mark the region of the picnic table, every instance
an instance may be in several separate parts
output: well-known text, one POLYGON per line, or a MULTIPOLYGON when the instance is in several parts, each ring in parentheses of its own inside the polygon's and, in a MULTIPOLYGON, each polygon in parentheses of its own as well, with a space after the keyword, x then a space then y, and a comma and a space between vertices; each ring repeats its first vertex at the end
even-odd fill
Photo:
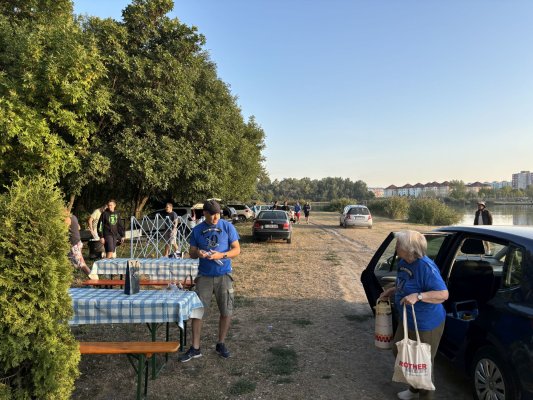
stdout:
POLYGON ((175 322, 183 330, 185 321, 190 318, 200 318, 203 314, 203 305, 195 292, 179 290, 141 290, 138 294, 126 295, 122 289, 109 289, 105 290, 85 288, 70 288, 69 292, 72 299, 74 316, 68 323, 73 325, 92 324, 127 323, 158 323, 175 322))
MULTIPOLYGON (((175 280, 184 281, 188 278, 195 280, 198 271, 199 259, 183 258, 137 258, 140 263, 140 274, 149 275, 152 280, 175 280)), ((100 259, 94 263, 91 270, 91 274, 106 275, 125 275, 127 264, 129 258, 116 258, 114 259, 100 259)))
MULTIPOLYGON (((169 342, 169 323, 176 323, 180 329, 180 349, 185 345, 185 337, 186 321, 190 318, 201 318, 203 314, 203 304, 195 292, 180 290, 142 290, 138 293, 131 295, 126 295, 122 289, 110 289, 70 288, 69 293, 72 299, 74 315, 68 324, 73 325, 125 323, 123 324, 140 323, 146 323, 151 333, 151 339, 155 343, 157 330, 162 323, 166 323, 166 341, 169 342)), ((158 370, 155 355, 152 359, 152 379, 156 379, 158 372, 163 368, 164 362, 158 370)), ((165 363, 168 359, 168 353, 165 357, 165 363)))

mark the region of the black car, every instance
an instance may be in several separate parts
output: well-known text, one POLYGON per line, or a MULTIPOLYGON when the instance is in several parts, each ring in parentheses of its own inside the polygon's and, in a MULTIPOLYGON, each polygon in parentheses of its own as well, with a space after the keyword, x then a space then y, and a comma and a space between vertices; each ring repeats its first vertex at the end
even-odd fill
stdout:
MULTIPOLYGON (((425 234, 428 245, 427 255, 438 265, 449 292, 449 298, 444 304, 447 313, 444 333, 438 351, 470 376, 475 399, 533 399, 533 228, 512 226, 451 226, 437 229, 425 234)), ((392 232, 382 244, 362 274, 361 278, 370 306, 375 306, 377 299, 385 286, 394 284, 398 261, 395 251, 396 240, 392 232)))
POLYGON ((287 241, 287 243, 291 243, 292 237, 292 227, 287 212, 280 210, 269 210, 267 211, 261 211, 256 218, 252 227, 252 233, 254 241, 255 240, 282 239, 287 241))

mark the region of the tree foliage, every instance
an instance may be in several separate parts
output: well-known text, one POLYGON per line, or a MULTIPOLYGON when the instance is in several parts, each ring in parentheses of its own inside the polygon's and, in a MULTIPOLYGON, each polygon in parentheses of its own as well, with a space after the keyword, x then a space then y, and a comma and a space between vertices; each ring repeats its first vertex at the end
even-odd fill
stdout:
POLYGON ((87 150, 90 136, 95 128, 88 115, 101 112, 107 105, 107 96, 100 92, 97 81, 105 72, 93 45, 82 32, 72 16, 71 1, 32 1, 0 2, 0 15, 0 117, 0 187, 13 181, 18 176, 29 176, 44 175, 56 182, 71 174, 80 172, 83 159, 88 156, 87 150))
POLYGON ((61 194, 49 180, 40 177, 19 179, 0 198, 0 275, 0 376, 16 376, 10 382, 11 396, 16 399, 66 399, 70 397, 78 373, 77 366, 79 359, 78 345, 73 337, 67 324, 72 312, 68 291, 72 278, 72 268, 66 256, 69 249, 61 194))
POLYGON ((190 201, 212 196, 228 198, 250 195, 254 188, 256 176, 259 172, 264 133, 253 119, 246 124, 226 84, 217 77, 216 68, 202 48, 206 39, 193 28, 165 15, 174 7, 172 0, 134 0, 123 12, 123 23, 109 19, 89 18, 83 27, 98 43, 108 72, 106 84, 113 97, 110 111, 101 122, 98 135, 102 144, 100 152, 114 162, 106 184, 124 197, 134 198, 137 215, 150 197, 170 197, 177 201, 190 201))

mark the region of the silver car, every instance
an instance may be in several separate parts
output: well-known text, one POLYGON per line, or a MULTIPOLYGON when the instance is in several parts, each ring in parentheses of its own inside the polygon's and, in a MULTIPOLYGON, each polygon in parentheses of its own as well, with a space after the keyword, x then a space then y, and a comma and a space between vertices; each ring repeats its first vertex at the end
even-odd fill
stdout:
POLYGON ((343 212, 340 216, 340 226, 346 227, 351 226, 358 226, 372 228, 373 223, 371 214, 369 210, 366 206, 362 205, 349 205, 344 208, 343 212))

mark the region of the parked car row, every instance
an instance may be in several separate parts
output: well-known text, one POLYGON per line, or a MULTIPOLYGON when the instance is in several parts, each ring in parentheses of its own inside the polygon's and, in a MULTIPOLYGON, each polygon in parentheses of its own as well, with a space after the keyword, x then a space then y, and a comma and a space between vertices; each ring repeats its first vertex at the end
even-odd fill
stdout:
MULTIPOLYGON (((533 399, 533 228, 512 226, 452 226, 440 228, 425 234, 427 242, 427 256, 433 259, 438 266, 449 291, 449 298, 444 303, 446 314, 445 328, 439 347, 439 353, 450 360, 470 377, 474 399, 533 399)), ((391 233, 381 245, 362 274, 361 279, 370 306, 374 307, 383 288, 395 282, 398 260, 395 235, 391 233)))

